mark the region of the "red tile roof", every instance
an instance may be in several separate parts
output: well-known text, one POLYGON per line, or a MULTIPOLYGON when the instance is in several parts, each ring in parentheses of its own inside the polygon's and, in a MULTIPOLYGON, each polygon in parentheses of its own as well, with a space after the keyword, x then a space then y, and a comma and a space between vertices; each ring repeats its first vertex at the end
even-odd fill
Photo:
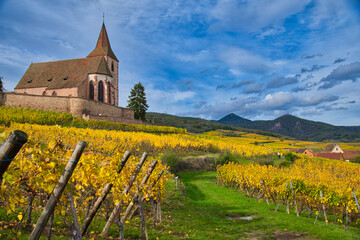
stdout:
POLYGON ((332 159, 337 160, 343 160, 344 158, 342 153, 331 153, 325 152, 327 153, 321 152, 323 153, 314 153, 314 156, 317 157, 332 159))
POLYGON ((105 24, 103 23, 98 40, 95 48, 88 56, 88 57, 101 56, 105 56, 107 55, 118 61, 118 60, 115 55, 111 48, 109 40, 105 26, 105 24))
POLYGON ((100 57, 85 58, 65 60, 49 62, 32 63, 27 70, 15 88, 16 89, 46 87, 47 90, 53 89, 70 88, 79 86, 81 83, 87 79, 88 74, 96 73, 105 75, 112 76, 111 72, 106 62, 104 57, 100 57))
POLYGON ((343 155, 345 159, 345 160, 349 160, 354 158, 356 157, 360 157, 360 151, 356 150, 347 150, 345 151, 344 151, 343 155))

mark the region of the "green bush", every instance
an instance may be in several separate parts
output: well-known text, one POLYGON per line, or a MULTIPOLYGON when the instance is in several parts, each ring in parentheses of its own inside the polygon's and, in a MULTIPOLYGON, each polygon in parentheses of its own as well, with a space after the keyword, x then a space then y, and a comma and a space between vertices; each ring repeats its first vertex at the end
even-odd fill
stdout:
POLYGON ((360 156, 358 157, 356 157, 352 159, 350 159, 350 162, 355 163, 360 163, 360 156))
POLYGON ((226 164, 230 162, 237 162, 238 157, 237 156, 232 154, 230 151, 227 151, 223 153, 219 156, 219 159, 218 164, 222 165, 226 164))
POLYGON ((296 160, 296 156, 292 153, 290 152, 285 155, 285 159, 288 161, 293 162, 296 160))
POLYGON ((170 167, 170 171, 173 173, 177 173, 179 170, 179 162, 180 158, 179 155, 174 152, 165 152, 161 157, 161 159, 162 163, 166 164, 170 167))

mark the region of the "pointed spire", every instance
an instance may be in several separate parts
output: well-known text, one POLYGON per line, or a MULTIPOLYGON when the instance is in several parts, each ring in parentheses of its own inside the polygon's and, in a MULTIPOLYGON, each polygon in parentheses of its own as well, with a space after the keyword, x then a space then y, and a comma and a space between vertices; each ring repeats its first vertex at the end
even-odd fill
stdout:
POLYGON ((105 26, 105 24, 103 23, 98 40, 95 49, 87 56, 89 57, 100 56, 104 56, 108 55, 109 56, 117 61, 119 61, 118 60, 112 50, 110 44, 105 26))

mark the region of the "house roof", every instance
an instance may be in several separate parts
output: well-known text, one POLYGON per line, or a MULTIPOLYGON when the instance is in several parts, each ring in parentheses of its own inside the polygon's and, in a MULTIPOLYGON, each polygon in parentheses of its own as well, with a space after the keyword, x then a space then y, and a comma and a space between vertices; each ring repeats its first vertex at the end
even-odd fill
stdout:
POLYGON ((321 153, 314 153, 314 156, 317 157, 332 159, 337 160, 342 160, 343 158, 343 154, 341 153, 327 153, 329 152, 325 153, 323 152, 321 153))
POLYGON ((344 151, 343 155, 346 160, 349 160, 356 157, 360 157, 360 151, 356 150, 347 150, 345 151, 344 151))
POLYGON ((339 148, 338 144, 334 143, 326 145, 323 151, 325 152, 329 152, 333 151, 333 150, 337 145, 339 148))
POLYGON ((70 88, 79 86, 83 81, 87 79, 87 75, 94 73, 107 75, 112 76, 111 72, 106 62, 104 57, 98 56, 98 57, 74 59, 57 61, 36 63, 32 63, 27 70, 15 88, 16 89, 46 87, 47 90, 53 89, 70 88))
POLYGON ((103 23, 99 36, 95 49, 87 56, 89 57, 100 56, 104 56, 108 55, 109 56, 117 61, 119 61, 118 60, 115 55, 111 48, 109 40, 105 26, 105 24, 103 23))

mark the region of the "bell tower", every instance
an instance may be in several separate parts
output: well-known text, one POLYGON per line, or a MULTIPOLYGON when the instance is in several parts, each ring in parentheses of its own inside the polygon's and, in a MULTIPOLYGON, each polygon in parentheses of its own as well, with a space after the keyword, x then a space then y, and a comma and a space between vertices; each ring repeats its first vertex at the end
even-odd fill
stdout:
POLYGON ((119 90, 118 67, 119 62, 117 58, 111 48, 105 25, 103 22, 95 49, 86 57, 96 57, 103 56, 105 59, 113 77, 113 81, 105 83, 104 82, 105 94, 108 103, 118 106, 119 98, 118 99, 119 90))

